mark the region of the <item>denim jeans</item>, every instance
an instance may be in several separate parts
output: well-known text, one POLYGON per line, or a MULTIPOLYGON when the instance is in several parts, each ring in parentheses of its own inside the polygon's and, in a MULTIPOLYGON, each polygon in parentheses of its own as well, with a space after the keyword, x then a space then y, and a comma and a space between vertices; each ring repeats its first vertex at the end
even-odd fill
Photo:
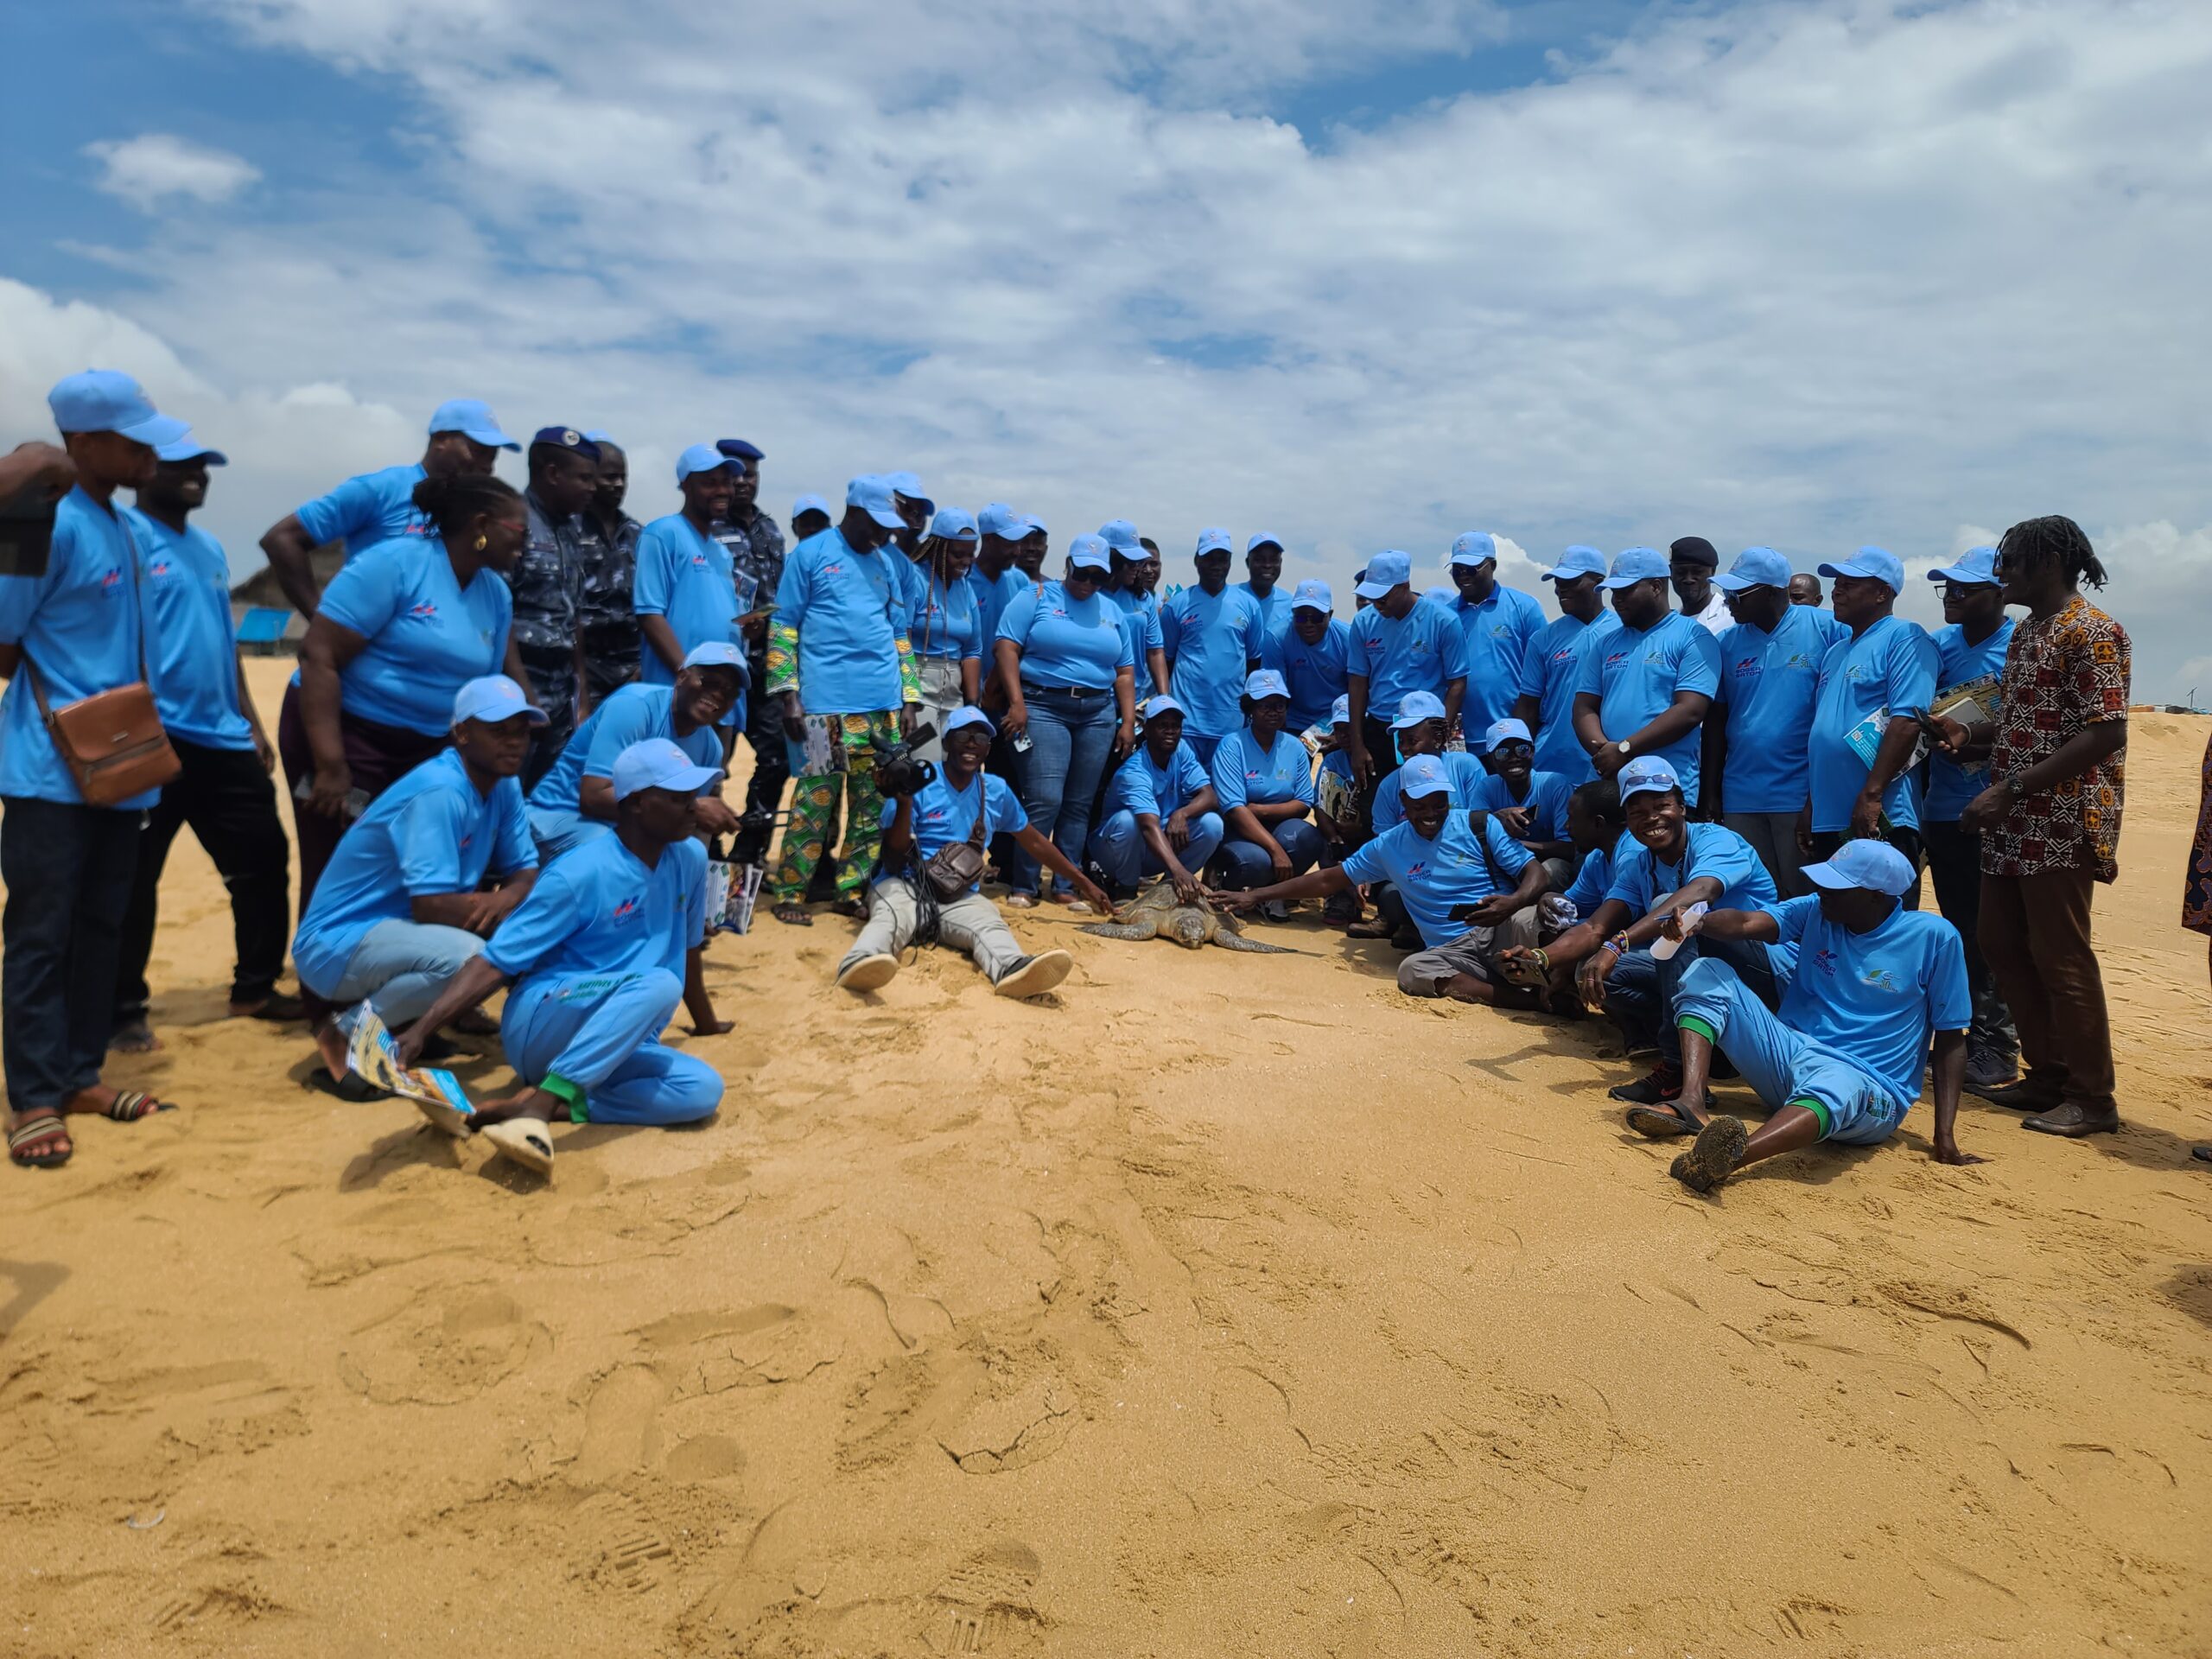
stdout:
POLYGON ((366 997, 388 1028, 406 1027, 428 1010, 448 980, 484 948, 485 940, 464 929, 388 918, 372 925, 354 949, 328 1000, 346 1008, 366 997))
POLYGON ((98 1084, 111 1030, 124 921, 132 889, 143 813, 11 796, 0 811, 0 878, 8 888, 3 918, 0 918, 0 1048, 10 1103, 17 1112, 60 1106, 69 1095, 98 1084))
POLYGON ((1694 961, 1707 957, 1728 966, 1759 1002, 1770 1011, 1778 1006, 1782 990, 1765 945, 1754 941, 1718 941, 1693 936, 1669 960, 1659 960, 1647 948, 1632 950, 1617 963, 1606 981, 1605 1007, 1630 1048, 1656 1041, 1662 1064, 1679 1066, 1681 1060, 1680 1036, 1675 1012, 1682 976, 1694 961))
MULTIPOLYGON (((1141 876, 1163 874, 1164 868, 1142 835, 1135 813, 1125 809, 1109 815, 1090 836, 1088 855, 1100 868, 1109 887, 1132 888, 1141 876)), ((1178 860, 1191 874, 1198 874, 1219 847, 1225 832, 1220 814, 1209 811, 1190 821, 1188 842, 1177 854, 1178 860)))
MULTIPOLYGON (((1027 756, 1022 790, 1024 807, 1031 826, 1052 841, 1079 868, 1089 830, 1091 805, 1104 772, 1116 730, 1116 702, 1111 692, 1080 695, 1025 684, 1023 692, 1033 747, 1027 756)), ((1037 860, 1017 849, 1008 880, 1012 890, 1034 895, 1039 889, 1039 867, 1037 860)))
MULTIPOLYGON (((1224 870, 1218 887, 1224 891, 1243 891, 1271 884, 1276 880, 1270 854, 1261 845, 1238 837, 1232 830, 1219 851, 1224 870)), ((1302 874, 1314 867, 1327 843, 1320 830, 1306 819, 1287 819, 1270 826, 1270 832, 1292 862, 1291 874, 1302 874)))

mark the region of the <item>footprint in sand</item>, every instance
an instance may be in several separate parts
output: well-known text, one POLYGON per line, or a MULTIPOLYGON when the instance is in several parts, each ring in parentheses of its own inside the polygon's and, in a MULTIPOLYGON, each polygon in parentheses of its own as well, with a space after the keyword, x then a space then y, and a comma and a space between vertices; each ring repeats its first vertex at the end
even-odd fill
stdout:
POLYGON ((658 1418, 667 1391, 658 1376, 643 1366, 626 1366, 609 1374, 594 1386, 586 1404, 582 1445, 567 1475, 575 1485, 590 1490, 620 1480, 658 1461, 660 1441, 658 1418))
POLYGON ((703 1434, 681 1442, 669 1454, 664 1470, 670 1480, 685 1484, 705 1484, 741 1477, 747 1461, 740 1443, 728 1435, 703 1434))
POLYGON ((568 1529, 577 1548, 575 1576, 601 1587, 628 1594, 643 1594, 658 1587, 673 1561, 674 1550, 649 1512, 636 1499, 620 1492, 601 1492, 588 1499, 572 1516, 568 1529))
POLYGON ((1042 1567, 1035 1552, 1020 1541, 1005 1541, 977 1552, 952 1570, 930 1598, 940 1610, 924 1635, 932 1651, 958 1655, 995 1652, 1012 1640, 1029 1638, 1041 1632, 1044 1622, 1033 1600, 1042 1567))
POLYGON ((550 1334, 543 1325, 525 1318, 518 1305, 502 1293, 483 1288, 461 1287, 419 1294, 394 1315, 359 1332, 338 1357, 339 1374, 349 1388, 378 1403, 458 1404, 476 1398, 551 1348, 550 1334))

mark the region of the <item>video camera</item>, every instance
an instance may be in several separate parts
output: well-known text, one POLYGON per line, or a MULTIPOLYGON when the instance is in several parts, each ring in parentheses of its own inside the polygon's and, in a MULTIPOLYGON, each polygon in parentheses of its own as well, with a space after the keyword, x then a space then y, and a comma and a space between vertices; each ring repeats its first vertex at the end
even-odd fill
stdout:
POLYGON ((937 736, 935 726, 923 721, 905 739, 887 739, 871 732, 869 741, 874 752, 875 773, 880 791, 886 798, 915 795, 938 778, 938 769, 932 762, 915 757, 913 749, 937 736))

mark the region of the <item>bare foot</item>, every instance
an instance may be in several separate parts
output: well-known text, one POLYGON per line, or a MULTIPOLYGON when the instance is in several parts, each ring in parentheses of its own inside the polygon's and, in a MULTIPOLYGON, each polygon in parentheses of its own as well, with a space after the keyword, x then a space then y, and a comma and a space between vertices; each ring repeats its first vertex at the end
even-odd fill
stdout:
POLYGON ((342 1081, 347 1074, 348 1042, 346 1037, 337 1027, 334 1021, 326 1020, 315 1029, 314 1039, 318 1052, 330 1076, 335 1080, 342 1081))
POLYGON ((145 1020, 140 1020, 118 1028, 112 1033, 108 1043, 109 1052, 122 1053, 144 1053, 160 1051, 163 1046, 145 1020))

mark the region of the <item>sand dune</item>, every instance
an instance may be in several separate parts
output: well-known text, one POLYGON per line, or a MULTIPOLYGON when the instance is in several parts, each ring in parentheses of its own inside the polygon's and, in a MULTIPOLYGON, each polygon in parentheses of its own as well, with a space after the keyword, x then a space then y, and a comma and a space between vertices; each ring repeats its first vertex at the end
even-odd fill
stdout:
POLYGON ((1951 1171, 1925 1159, 1926 1108, 1890 1147, 1784 1159, 1700 1201, 1664 1178, 1670 1153, 1624 1134, 1601 1090, 1624 1073, 1593 1032, 1408 1001, 1371 949, 1307 925, 1255 929, 1303 955, 1250 957, 1084 938, 1050 909, 1016 919, 1025 938, 1073 949, 1078 971, 1052 1002, 999 1001, 963 961, 936 953, 860 1001, 828 985, 851 927, 833 918, 715 944, 709 984, 737 1032, 696 1045, 730 1079, 725 1110, 695 1133, 568 1129, 550 1188, 428 1131, 404 1105, 344 1106, 303 1090, 298 1038, 222 1016, 230 949, 223 891, 196 846, 175 857, 154 977, 166 1054, 117 1068, 188 1104, 142 1126, 89 1123, 66 1171, 0 1175, 0 1513, 10 1537, 0 1654, 826 1655, 2178 1655, 2210 1653, 2212 1173, 2184 1160, 2212 1090, 2203 941, 2174 922, 2206 722, 2137 717, 2121 882, 2098 916, 2122 1046, 2124 1135, 2082 1146, 2044 1141, 1970 1102, 1961 1139, 1993 1162, 1951 1171))

